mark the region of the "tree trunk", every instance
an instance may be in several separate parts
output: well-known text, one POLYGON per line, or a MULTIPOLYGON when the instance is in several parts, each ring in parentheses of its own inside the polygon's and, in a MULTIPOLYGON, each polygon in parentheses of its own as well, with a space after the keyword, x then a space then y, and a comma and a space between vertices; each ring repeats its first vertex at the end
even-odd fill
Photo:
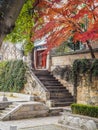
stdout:
POLYGON ((96 58, 93 51, 92 47, 89 41, 88 40, 86 41, 91 54, 91 56, 93 59, 96 58))
POLYGON ((3 15, 0 15, 0 48, 2 44, 2 42, 3 40, 7 33, 8 34, 11 32, 15 25, 15 22, 22 8, 22 7, 26 0, 3 0, 3 1, 0 5, 0 13, 3 15))

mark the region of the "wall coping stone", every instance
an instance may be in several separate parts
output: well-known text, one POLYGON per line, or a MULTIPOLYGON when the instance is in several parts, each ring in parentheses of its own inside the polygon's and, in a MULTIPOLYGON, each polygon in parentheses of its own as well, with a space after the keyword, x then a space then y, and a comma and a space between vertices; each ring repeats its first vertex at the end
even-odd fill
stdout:
MULTIPOLYGON (((51 54, 51 57, 63 56, 72 55, 81 54, 90 53, 89 49, 85 50, 80 50, 69 52, 65 53, 61 53, 57 54, 58 53, 54 54, 51 54)), ((92 50, 95 52, 98 52, 98 48, 92 50)))
MULTIPOLYGON (((18 97, 16 98, 21 99, 21 101, 29 101, 31 95, 27 94, 29 95, 20 93, 8 92, 0 92, 0 96, 2 96, 2 98, 4 94, 6 98, 6 96, 9 97, 13 97, 11 98, 18 97)), ((1 100, 0 102, 2 102, 1 100)), ((12 100, 11 102, 13 102, 12 100)), ((32 94, 32 96, 33 96, 33 95, 32 94)), ((4 102, 5 102, 5 101, 4 100, 4 102)), ((8 102, 8 101, 7 100, 7 102, 8 102)))

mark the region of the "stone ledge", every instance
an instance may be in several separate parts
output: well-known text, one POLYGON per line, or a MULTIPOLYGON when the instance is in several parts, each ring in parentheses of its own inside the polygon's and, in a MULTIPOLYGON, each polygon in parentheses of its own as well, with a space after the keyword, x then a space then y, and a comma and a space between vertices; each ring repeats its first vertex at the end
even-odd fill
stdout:
MULTIPOLYGON (((74 51, 65 53, 53 54, 52 53, 51 57, 62 56, 72 55, 81 54, 90 53, 90 51, 88 50, 76 50, 78 51, 74 51)), ((98 48, 92 50, 95 52, 98 52, 98 48)))

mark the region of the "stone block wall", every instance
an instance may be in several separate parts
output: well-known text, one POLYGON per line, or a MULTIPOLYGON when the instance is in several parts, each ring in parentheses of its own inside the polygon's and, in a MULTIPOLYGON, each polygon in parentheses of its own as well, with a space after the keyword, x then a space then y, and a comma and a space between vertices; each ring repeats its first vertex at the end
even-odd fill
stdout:
POLYGON ((0 56, 2 56, 2 58, 0 60, 13 60, 11 59, 15 60, 18 59, 18 60, 23 58, 23 54, 22 50, 20 50, 17 46, 17 44, 11 44, 13 43, 5 42, 7 43, 3 43, 1 48, 0 51, 0 56))
POLYGON ((66 90, 70 90, 68 91, 73 95, 74 95, 73 91, 74 93, 74 87, 71 81, 68 80, 71 80, 69 76, 71 72, 71 66, 67 66, 61 67, 62 66, 57 66, 52 72, 52 73, 54 76, 54 78, 55 76, 57 80, 58 79, 62 85, 66 87, 68 89, 66 90))
MULTIPOLYGON (((82 79, 81 83, 80 81, 78 88, 77 86, 77 103, 90 104, 98 105, 98 79, 97 79, 93 77, 92 81, 94 82, 90 83, 86 81, 89 80, 87 75, 85 78, 83 75, 82 79)), ((91 59, 91 56, 89 51, 81 51, 83 52, 78 51, 80 52, 75 52, 63 55, 55 55, 51 56, 51 65, 50 70, 53 72, 55 69, 61 67, 59 68, 63 68, 67 65, 68 65, 72 66, 73 62, 77 59, 91 59)), ((68 82, 67 82, 65 78, 61 78, 61 75, 59 71, 56 73, 54 73, 54 75, 69 91, 74 97, 74 85, 72 83, 68 82)), ((94 53, 97 59, 98 57, 98 50, 97 48, 94 52, 94 53)))
POLYGON ((26 103, 25 101, 24 103, 20 103, 20 105, 19 105, 11 111, 6 115, 4 116, 2 120, 13 120, 24 119, 36 117, 43 117, 48 115, 49 109, 49 108, 42 103, 38 102, 28 102, 26 103))
POLYGON ((98 106, 98 76, 97 78, 93 77, 92 80, 92 84, 89 80, 89 76, 88 75, 84 76, 82 74, 82 80, 80 81, 78 86, 77 87, 77 103, 88 104, 94 105, 98 106))
MULTIPOLYGON (((58 66, 62 67, 60 66, 64 67, 66 65, 72 65, 74 61, 74 60, 79 59, 91 59, 91 56, 89 51, 79 51, 75 52, 72 52, 67 54, 57 55, 52 55, 51 58, 51 62, 50 60, 51 64, 50 67, 51 65, 50 69, 51 71, 58 66)), ((97 59, 98 57, 98 50, 97 48, 94 52, 94 53, 97 59)))

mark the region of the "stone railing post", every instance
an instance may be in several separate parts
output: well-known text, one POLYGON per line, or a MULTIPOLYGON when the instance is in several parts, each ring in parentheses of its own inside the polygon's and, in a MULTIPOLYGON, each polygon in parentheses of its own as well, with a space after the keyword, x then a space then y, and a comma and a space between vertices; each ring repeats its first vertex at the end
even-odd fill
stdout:
POLYGON ((17 126, 10 126, 10 130, 17 130, 17 126))

